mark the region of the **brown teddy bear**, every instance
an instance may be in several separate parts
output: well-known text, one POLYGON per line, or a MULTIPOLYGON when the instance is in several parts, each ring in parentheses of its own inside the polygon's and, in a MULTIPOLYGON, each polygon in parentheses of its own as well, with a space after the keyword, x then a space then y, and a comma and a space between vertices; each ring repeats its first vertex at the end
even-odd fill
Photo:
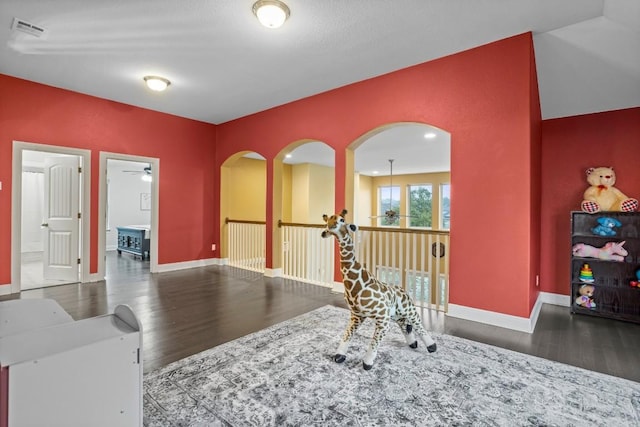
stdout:
POLYGON ((583 284, 579 289, 579 296, 576 298, 575 303, 580 306, 590 308, 595 308, 596 305, 593 299, 593 295, 596 288, 592 285, 583 284))
POLYGON ((632 212, 637 210, 639 205, 638 200, 629 198, 614 186, 616 180, 616 176, 612 167, 598 167, 596 168, 590 168, 586 171, 588 184, 592 185, 584 192, 584 199, 581 205, 583 211, 589 213, 596 213, 602 211, 615 211, 632 212))

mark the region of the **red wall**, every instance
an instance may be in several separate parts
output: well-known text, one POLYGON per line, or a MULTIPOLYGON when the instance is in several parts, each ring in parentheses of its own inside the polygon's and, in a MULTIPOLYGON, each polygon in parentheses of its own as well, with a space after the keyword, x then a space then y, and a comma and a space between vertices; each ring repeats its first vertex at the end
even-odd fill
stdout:
POLYGON ((622 110, 542 121, 542 213, 541 246, 542 259, 541 266, 541 291, 569 295, 569 268, 571 249, 569 238, 570 234, 570 211, 579 210, 583 194, 587 187, 585 171, 588 167, 609 166, 614 167, 617 177, 616 187, 628 196, 640 199, 640 107, 622 110))
POLYGON ((160 158, 158 260, 160 264, 210 258, 214 256, 210 249, 213 242, 213 167, 215 126, 38 84, 0 74, 0 180, 3 186, 0 192, 0 284, 11 284, 11 210, 12 150, 13 140, 43 144, 88 149, 92 150, 91 247, 90 272, 97 272, 98 196, 99 151, 104 151, 160 158))
MULTIPOLYGON (((448 131, 452 134, 451 175, 452 181, 450 303, 520 316, 529 317, 531 306, 532 272, 538 272, 538 265, 530 265, 539 252, 536 239, 531 234, 538 216, 530 191, 535 191, 539 170, 533 146, 540 142, 531 140, 539 134, 539 107, 530 98, 538 95, 531 85, 535 80, 531 34, 523 34, 454 55, 344 87, 220 125, 217 129, 216 170, 230 155, 243 150, 257 151, 270 161, 288 144, 306 138, 323 141, 336 150, 336 207, 343 206, 345 181, 345 150, 358 136, 387 123, 411 121, 431 124, 448 131)), ((269 194, 266 217, 268 224, 272 222, 271 199, 269 194)), ((268 260, 271 252, 270 235, 267 244, 268 260)), ((219 205, 219 193, 216 193, 216 213, 219 205)), ((219 240, 219 230, 215 230, 216 240, 219 240)))
POLYGON ((539 250, 540 246, 541 214, 541 186, 540 182, 541 178, 541 110, 538 87, 534 50, 532 45, 531 49, 530 74, 530 120, 531 138, 530 169, 531 173, 530 178, 530 202, 531 206, 530 213, 530 231, 531 241, 529 259, 530 259, 528 280, 530 284, 529 291, 529 306, 533 307, 537 299, 539 292, 539 282, 541 255, 539 250))
POLYGON ((305 99, 222 125, 218 127, 0 75, 0 284, 10 283, 12 140, 92 149, 91 272, 97 271, 97 200, 99 151, 106 151, 160 158, 160 207, 159 260, 161 264, 216 257, 210 250, 211 243, 219 242, 219 166, 229 155, 244 150, 257 151, 270 160, 287 145, 304 138, 324 141, 336 150, 336 207, 344 202, 345 148, 367 131, 390 122, 413 121, 435 125, 452 133, 453 228, 450 302, 456 304, 527 317, 537 295, 534 280, 540 263, 541 291, 568 295, 569 243, 569 211, 578 209, 586 183, 584 170, 591 166, 612 165, 618 173, 618 187, 631 197, 640 198, 640 108, 541 121, 540 117, 531 34, 525 34, 305 99))

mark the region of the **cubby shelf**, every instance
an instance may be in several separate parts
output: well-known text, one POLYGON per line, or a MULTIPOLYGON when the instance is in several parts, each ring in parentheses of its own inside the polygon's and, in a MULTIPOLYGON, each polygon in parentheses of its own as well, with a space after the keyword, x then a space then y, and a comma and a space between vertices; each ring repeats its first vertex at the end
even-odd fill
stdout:
POLYGON ((577 211, 571 213, 571 247, 577 244, 582 243, 598 248, 602 247, 609 242, 625 242, 623 246, 628 253, 622 261, 603 260, 596 258, 571 256, 571 279, 570 283, 571 313, 575 313, 609 318, 640 323, 640 287, 634 287, 630 285, 631 281, 638 280, 635 273, 640 267, 640 212, 604 212, 593 214, 577 211), (579 306, 575 301, 579 294, 580 287, 586 283, 580 282, 580 271, 585 263, 590 265, 593 274, 594 282, 590 284, 594 286, 593 300, 596 307, 590 308, 579 306), (598 225, 598 219, 602 217, 610 217, 619 221, 622 225, 614 228, 616 234, 612 236, 603 236, 594 234, 591 230, 598 225))

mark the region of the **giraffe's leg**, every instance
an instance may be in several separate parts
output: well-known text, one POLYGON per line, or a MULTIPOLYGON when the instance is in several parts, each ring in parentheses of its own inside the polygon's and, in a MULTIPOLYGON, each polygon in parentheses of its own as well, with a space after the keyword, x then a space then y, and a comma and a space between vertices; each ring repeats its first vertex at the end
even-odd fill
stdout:
POLYGON ((390 320, 387 316, 382 318, 376 319, 376 328, 368 350, 364 358, 363 363, 363 368, 366 370, 370 370, 372 367, 375 359, 377 355, 377 349, 379 345, 382 341, 388 330, 390 326, 390 320))
MULTIPOLYGON (((412 325, 414 330, 425 345, 429 353, 436 352, 437 346, 435 342, 427 330, 423 326, 420 318, 415 309, 416 308, 411 308, 409 315, 409 321, 412 325)), ((416 346, 412 348, 417 348, 417 341, 416 346)))
POLYGON ((344 362, 346 358, 346 354, 349 344, 351 338, 353 334, 363 322, 364 318, 358 316, 352 312, 351 315, 349 324, 346 329, 344 333, 341 341, 334 357, 334 361, 338 363, 344 362))
POLYGON ((407 318, 402 318, 397 322, 404 336, 406 343, 412 348, 417 348, 417 341, 413 332, 413 328, 411 324, 407 322, 407 318))

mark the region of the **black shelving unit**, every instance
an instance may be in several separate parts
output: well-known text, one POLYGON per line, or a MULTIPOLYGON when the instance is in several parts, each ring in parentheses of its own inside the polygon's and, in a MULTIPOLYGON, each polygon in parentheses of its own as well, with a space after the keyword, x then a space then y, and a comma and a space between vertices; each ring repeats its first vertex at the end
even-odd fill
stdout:
POLYGON ((571 256, 571 313, 597 316, 632 322, 640 323, 640 287, 630 285, 631 281, 637 281, 636 271, 640 269, 640 212, 604 212, 593 214, 577 211, 571 213, 571 247, 579 243, 583 243, 598 248, 604 247, 607 242, 620 242, 625 241, 624 247, 628 253, 621 262, 587 257, 571 256), (593 273, 594 282, 591 284, 595 287, 593 298, 596 306, 592 308, 583 307, 576 304, 575 300, 579 295, 579 289, 584 283, 580 281, 580 271, 584 263, 589 264, 593 273), (617 232, 615 236, 601 236, 593 233, 592 229, 598 226, 598 219, 602 217, 610 217, 619 221, 622 225, 613 229, 617 232))

